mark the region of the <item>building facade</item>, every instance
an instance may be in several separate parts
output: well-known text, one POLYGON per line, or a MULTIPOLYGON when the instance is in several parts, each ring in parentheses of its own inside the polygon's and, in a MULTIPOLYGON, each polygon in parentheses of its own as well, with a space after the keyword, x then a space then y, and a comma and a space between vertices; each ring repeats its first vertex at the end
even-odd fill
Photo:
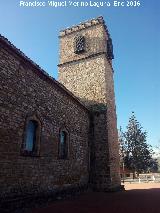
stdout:
POLYGON ((67 190, 71 188, 77 189, 90 187, 99 191, 117 190, 121 188, 120 183, 119 165, 118 142, 116 122, 116 115, 112 64, 113 54, 112 41, 109 34, 102 17, 99 17, 60 32, 60 62, 58 66, 59 77, 58 81, 52 78, 43 70, 20 51, 5 38, 0 35, 0 135, 0 189, 2 197, 11 197, 43 193, 53 193, 59 191, 67 190))

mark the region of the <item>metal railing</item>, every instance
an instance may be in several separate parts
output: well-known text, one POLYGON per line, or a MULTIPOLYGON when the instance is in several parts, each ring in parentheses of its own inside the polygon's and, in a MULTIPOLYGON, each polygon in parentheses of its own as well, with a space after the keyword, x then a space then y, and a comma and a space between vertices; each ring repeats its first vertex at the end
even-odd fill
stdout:
POLYGON ((159 174, 155 173, 157 174, 140 174, 139 177, 134 178, 126 177, 121 179, 121 182, 126 183, 150 183, 148 182, 152 183, 150 182, 160 183, 160 174, 158 173, 159 174))

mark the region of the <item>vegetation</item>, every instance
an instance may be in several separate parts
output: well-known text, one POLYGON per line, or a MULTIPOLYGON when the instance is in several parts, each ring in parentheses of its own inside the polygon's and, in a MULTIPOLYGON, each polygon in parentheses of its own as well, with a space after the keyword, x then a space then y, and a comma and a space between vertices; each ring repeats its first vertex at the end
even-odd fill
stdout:
POLYGON ((155 148, 155 156, 154 154, 156 161, 157 159, 158 167, 158 172, 160 172, 160 141, 159 139, 158 144, 155 148))
POLYGON ((151 172, 155 172, 158 170, 158 166, 157 162, 153 157, 154 152, 153 151, 151 146, 147 142, 147 132, 142 130, 143 129, 140 124, 136 119, 136 118, 133 111, 131 118, 130 116, 129 121, 129 123, 128 123, 126 132, 122 132, 122 131, 121 127, 119 132, 120 152, 121 165, 123 163, 125 167, 125 168, 129 169, 134 173, 138 173, 151 172))

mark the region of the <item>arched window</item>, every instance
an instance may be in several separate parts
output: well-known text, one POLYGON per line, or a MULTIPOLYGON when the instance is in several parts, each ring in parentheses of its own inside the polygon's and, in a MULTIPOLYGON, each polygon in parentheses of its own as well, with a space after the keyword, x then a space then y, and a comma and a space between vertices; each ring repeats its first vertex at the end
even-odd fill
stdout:
POLYGON ((74 52, 77 54, 83 53, 85 50, 85 37, 81 35, 79 35, 75 37, 74 40, 74 52))
POLYGON ((36 137, 37 137, 36 135, 38 124, 36 121, 32 120, 31 119, 28 123, 26 131, 26 137, 25 146, 25 150, 33 152, 31 151, 34 151, 36 142, 36 137))
POLYGON ((41 123, 37 117, 38 116, 35 115, 27 117, 24 132, 24 138, 21 149, 21 154, 27 156, 39 156, 40 151, 40 147, 41 129, 41 123))
POLYGON ((59 149, 59 158, 62 159, 66 159, 68 156, 68 135, 66 131, 62 130, 61 132, 60 130, 60 134, 59 149))

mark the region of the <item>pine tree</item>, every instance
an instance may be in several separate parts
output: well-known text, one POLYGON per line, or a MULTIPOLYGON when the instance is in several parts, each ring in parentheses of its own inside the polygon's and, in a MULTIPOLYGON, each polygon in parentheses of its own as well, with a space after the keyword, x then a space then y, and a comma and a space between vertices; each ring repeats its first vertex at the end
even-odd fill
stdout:
POLYGON ((126 148, 125 145, 125 141, 124 134, 121 127, 120 128, 118 132, 118 137, 119 145, 119 149, 120 163, 121 168, 122 167, 124 162, 125 152, 126 148))
POLYGON ((127 128, 127 130, 124 134, 124 139, 123 143, 124 151, 125 155, 124 156, 124 163, 127 168, 132 170, 135 174, 136 171, 138 174, 142 172, 148 172, 151 167, 152 169, 153 163, 153 159, 152 157, 153 151, 151 147, 152 146, 147 143, 147 132, 143 130, 140 124, 136 119, 136 118, 133 111, 131 118, 130 116, 129 121, 127 128))

